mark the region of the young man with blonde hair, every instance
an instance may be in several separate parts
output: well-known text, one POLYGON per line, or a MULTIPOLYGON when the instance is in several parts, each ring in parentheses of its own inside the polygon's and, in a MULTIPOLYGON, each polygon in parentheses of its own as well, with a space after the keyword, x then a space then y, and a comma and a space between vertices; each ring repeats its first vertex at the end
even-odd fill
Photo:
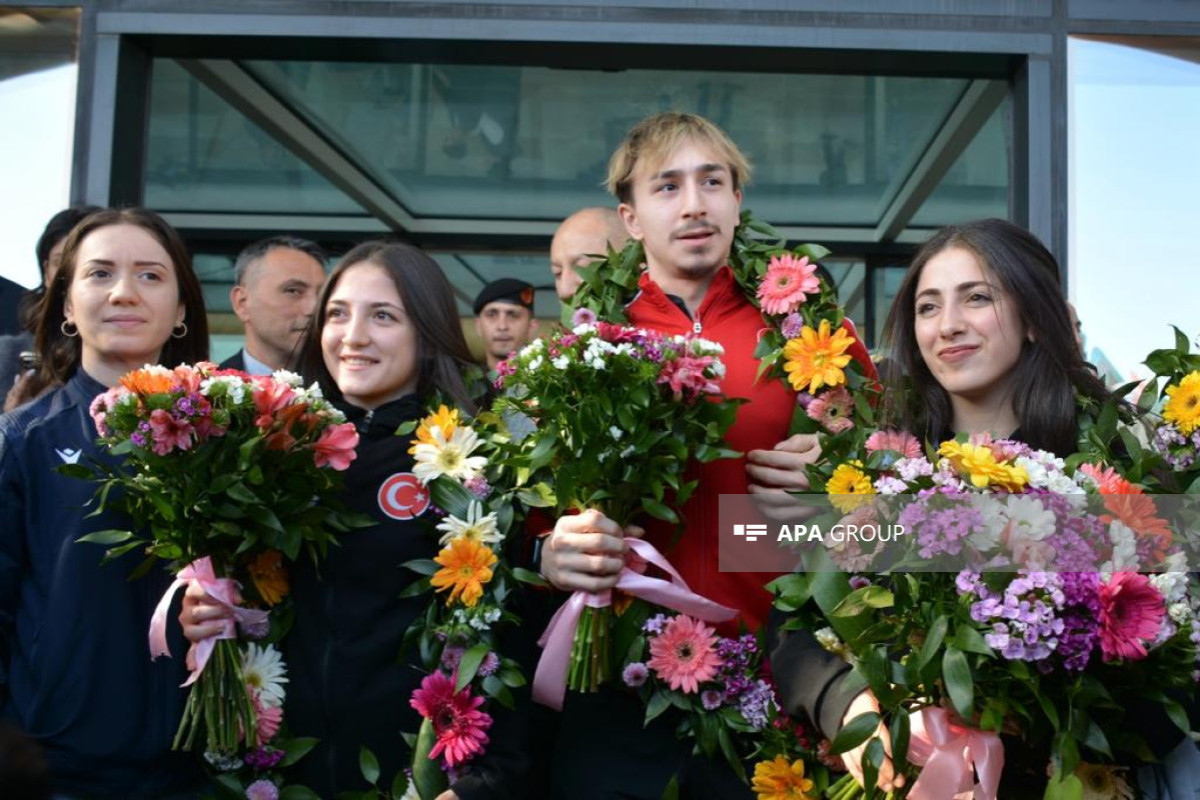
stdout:
MULTIPOLYGON (((740 213, 742 189, 751 177, 750 163, 723 131, 700 116, 671 112, 653 116, 637 124, 611 158, 607 186, 620 202, 618 211, 630 236, 643 243, 646 260, 637 295, 625 306, 630 324, 671 334, 695 334, 722 344, 727 372, 722 387, 728 396, 747 399, 727 437, 727 445, 747 456, 698 466, 699 487, 681 510, 687 528, 675 543, 671 526, 650 527, 646 537, 662 551, 690 585, 718 603, 734 607, 752 631, 764 624, 772 598, 762 586, 772 575, 718 571, 718 495, 723 494, 771 494, 807 488, 804 466, 816 457, 812 437, 786 437, 796 398, 779 380, 757 377, 758 360, 752 356, 764 321, 759 311, 741 292, 727 263, 740 213)), ((678 742, 667 714, 644 727, 644 710, 633 694, 605 686, 598 694, 568 693, 554 762, 553 797, 580 800, 622 797, 657 800, 674 773, 681 776, 681 797, 692 799, 753 797, 718 755, 713 761, 690 757, 691 743, 678 742)), ((552 584, 563 591, 599 591, 613 587, 628 550, 623 538, 640 531, 625 531, 596 510, 558 519, 542 550, 542 572, 552 584)), ((866 349, 856 342, 854 355, 869 365, 866 349)), ((736 635, 736 622, 719 630, 725 635, 736 635)))

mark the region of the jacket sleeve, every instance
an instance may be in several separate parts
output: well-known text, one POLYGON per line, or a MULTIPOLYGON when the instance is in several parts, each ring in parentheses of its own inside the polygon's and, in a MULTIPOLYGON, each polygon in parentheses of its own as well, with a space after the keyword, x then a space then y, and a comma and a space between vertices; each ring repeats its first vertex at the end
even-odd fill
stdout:
POLYGON ((23 527, 24 511, 19 469, 10 431, 0 419, 0 707, 7 705, 9 673, 13 651, 16 617, 20 591, 20 578, 22 573, 24 532, 23 527))
POLYGON ((785 711, 792 716, 806 715, 827 738, 833 738, 842 726, 842 721, 851 702, 864 688, 864 684, 844 659, 824 649, 809 630, 783 631, 781 627, 787 618, 780 611, 772 610, 768 622, 768 641, 770 645, 770 663, 780 701, 785 711))

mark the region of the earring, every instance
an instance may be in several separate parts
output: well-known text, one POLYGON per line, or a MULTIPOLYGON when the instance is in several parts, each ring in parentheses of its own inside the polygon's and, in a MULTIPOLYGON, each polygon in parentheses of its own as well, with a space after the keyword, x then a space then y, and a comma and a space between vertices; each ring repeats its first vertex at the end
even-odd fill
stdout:
POLYGON ((79 334, 77 326, 73 323, 64 319, 60 326, 60 330, 63 335, 69 338, 77 337, 79 334), (67 325, 71 326, 71 330, 68 332, 67 325))
POLYGON ((185 322, 181 322, 177 327, 173 329, 171 336, 176 339, 182 339, 188 334, 188 328, 185 322))

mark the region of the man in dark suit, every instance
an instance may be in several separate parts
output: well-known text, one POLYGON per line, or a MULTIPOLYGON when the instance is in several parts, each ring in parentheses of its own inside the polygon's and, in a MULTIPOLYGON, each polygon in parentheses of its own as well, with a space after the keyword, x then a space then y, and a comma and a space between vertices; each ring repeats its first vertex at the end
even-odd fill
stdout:
POLYGON ((245 346, 222 364, 223 368, 238 369, 253 374, 270 374, 275 370, 287 368, 312 314, 324 277, 325 254, 315 243, 291 236, 278 236, 255 242, 242 251, 235 262, 235 284, 230 293, 232 309, 245 326, 245 346))

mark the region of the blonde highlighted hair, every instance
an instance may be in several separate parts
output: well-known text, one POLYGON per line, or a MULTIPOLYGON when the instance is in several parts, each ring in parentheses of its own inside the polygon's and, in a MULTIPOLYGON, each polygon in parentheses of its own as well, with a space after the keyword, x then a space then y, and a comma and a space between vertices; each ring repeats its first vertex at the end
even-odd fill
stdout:
POLYGON ((656 164, 664 160, 684 141, 710 146, 723 161, 728 163, 735 191, 750 182, 751 168, 749 161, 723 130, 708 120, 695 114, 679 112, 664 112, 645 118, 634 126, 610 159, 605 188, 623 203, 632 203, 632 188, 634 173, 640 163, 644 161, 656 164))

